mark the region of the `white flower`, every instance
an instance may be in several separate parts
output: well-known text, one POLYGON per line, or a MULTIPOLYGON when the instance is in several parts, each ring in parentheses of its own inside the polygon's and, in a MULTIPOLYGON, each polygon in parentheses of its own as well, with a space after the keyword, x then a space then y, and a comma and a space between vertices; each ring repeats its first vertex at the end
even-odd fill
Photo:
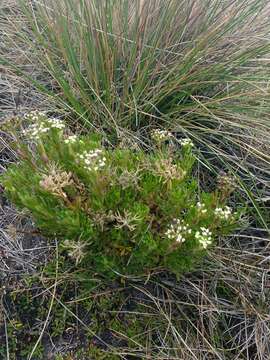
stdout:
POLYGON ((176 238, 176 242, 181 243, 185 242, 186 240, 180 233, 176 238))
POLYGON ((187 138, 183 138, 185 139, 181 139, 179 142, 183 147, 190 146, 188 147, 193 147, 194 145, 194 144, 191 139, 187 138))
POLYGON ((196 207, 199 213, 203 214, 207 213, 207 211, 206 207, 204 203, 198 202, 196 205, 196 207))
POLYGON ((27 136, 32 140, 37 140, 39 139, 41 134, 47 133, 50 129, 43 123, 36 123, 31 125, 27 128, 28 129, 23 130, 23 134, 27 136))
POLYGON ((64 141, 66 144, 75 143, 78 139, 77 135, 71 135, 67 137, 64 141))
POLYGON ((33 111, 32 111, 24 115, 24 118, 28 120, 37 120, 41 118, 46 117, 46 113, 41 111, 35 110, 33 111))
POLYGON ((196 240, 197 239, 204 249, 205 249, 210 245, 212 244, 212 232, 208 229, 204 227, 202 227, 201 226, 200 231, 196 231, 195 236, 196 240))
POLYGON ((29 139, 34 140, 39 140, 42 134, 43 134, 47 133, 50 129, 54 128, 60 130, 64 129, 65 125, 63 121, 55 118, 50 119, 46 117, 46 112, 33 111, 23 116, 25 119, 34 122, 33 124, 29 125, 29 127, 23 131, 23 134, 29 137, 29 139))
POLYGON ((219 208, 216 208, 214 212, 216 216, 222 220, 227 220, 231 217, 232 213, 232 209, 230 207, 226 206, 225 207, 224 209, 217 207, 219 208))
POLYGON ((97 171, 105 167, 106 163, 106 158, 103 154, 103 150, 101 149, 94 149, 96 150, 84 151, 81 155, 80 153, 79 157, 82 161, 84 163, 84 167, 86 170, 93 171, 97 171))
POLYGON ((157 142, 161 142, 169 139, 174 136, 172 134, 172 133, 166 130, 164 130, 156 129, 152 131, 151 134, 152 139, 156 141, 157 142))
POLYGON ((184 223, 184 221, 179 219, 174 219, 173 223, 171 224, 165 234, 165 236, 169 239, 174 240, 178 243, 184 243, 186 240, 186 236, 190 234, 191 234, 192 230, 191 229, 187 223, 184 223))
POLYGON ((59 119, 55 118, 49 118, 51 119, 47 119, 46 121, 50 126, 52 128, 60 129, 60 130, 65 128, 65 125, 63 121, 59 119))

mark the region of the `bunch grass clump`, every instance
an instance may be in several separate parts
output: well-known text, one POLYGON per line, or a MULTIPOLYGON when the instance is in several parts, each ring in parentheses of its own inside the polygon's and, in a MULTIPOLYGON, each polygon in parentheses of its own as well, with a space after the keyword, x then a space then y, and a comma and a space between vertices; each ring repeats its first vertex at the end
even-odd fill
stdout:
POLYGON ((30 76, 23 65, 17 62, 6 53, 0 53, 0 61, 11 71, 31 82, 42 92, 54 98, 59 105, 73 114, 73 119, 90 129, 94 127, 112 132, 125 131, 130 134, 150 126, 174 127, 179 131, 185 131, 207 146, 208 150, 229 158, 229 152, 223 145, 232 145, 241 151, 248 150, 261 161, 270 160, 267 155, 255 148, 254 141, 258 135, 265 146, 270 144, 266 133, 269 128, 268 57, 270 48, 268 39, 269 29, 269 5, 267 0, 228 0, 224 1, 208 0, 148 0, 86 0, 34 1, 20 0, 18 11, 13 17, 22 21, 10 23, 4 39, 6 48, 19 46, 25 63, 32 64, 34 74, 30 76))
POLYGON ((191 270, 214 244, 219 236, 228 234, 237 224, 240 213, 234 213, 226 203, 232 189, 227 179, 226 186, 219 186, 210 194, 200 189, 197 179, 192 174, 192 168, 196 159, 194 155, 193 144, 190 139, 177 140, 171 132, 158 130, 151 132, 156 144, 154 149, 149 151, 103 146, 99 135, 74 135, 67 130, 62 120, 48 118, 45 113, 33 112, 18 120, 18 124, 27 123, 27 127, 23 132, 23 139, 17 138, 17 144, 20 162, 9 167, 0 179, 9 198, 19 207, 29 209, 39 229, 48 236, 58 238, 62 249, 74 262, 75 266, 86 267, 110 277, 120 274, 127 276, 147 274, 156 269, 167 269, 177 274, 191 270))

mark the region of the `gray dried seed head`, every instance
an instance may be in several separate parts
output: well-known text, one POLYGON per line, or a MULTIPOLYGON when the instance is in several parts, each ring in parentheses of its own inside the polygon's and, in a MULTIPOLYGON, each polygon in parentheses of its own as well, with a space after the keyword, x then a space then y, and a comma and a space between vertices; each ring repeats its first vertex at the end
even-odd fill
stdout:
POLYGON ((138 172, 134 172, 126 170, 125 169, 119 177, 118 180, 119 185, 124 189, 125 189, 131 186, 135 188, 138 184, 139 179, 138 172))
POLYGON ((61 171, 54 169, 53 168, 51 172, 49 175, 45 175, 41 181, 40 182, 40 186, 44 189, 52 193, 59 195, 63 195, 63 188, 70 185, 75 184, 74 183, 71 172, 61 171))
POLYGON ((185 177, 186 173, 184 170, 175 164, 173 164, 173 162, 172 158, 168 158, 166 159, 161 159, 155 162, 154 169, 155 173, 159 176, 164 177, 165 181, 176 180, 181 180, 185 177))
POLYGON ((236 183, 234 177, 230 176, 232 175, 227 174, 224 172, 220 172, 220 173, 217 179, 217 188, 222 191, 229 192, 227 191, 231 192, 234 191, 236 187, 236 183))

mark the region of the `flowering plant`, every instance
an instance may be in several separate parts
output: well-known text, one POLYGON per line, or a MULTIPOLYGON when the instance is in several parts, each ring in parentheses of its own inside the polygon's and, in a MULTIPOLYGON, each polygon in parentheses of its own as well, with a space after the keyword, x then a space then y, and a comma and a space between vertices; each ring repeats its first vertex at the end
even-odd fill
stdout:
POLYGON ((192 141, 188 139, 177 140, 169 131, 155 130, 151 134, 156 146, 153 151, 147 153, 141 150, 132 150, 120 148, 105 148, 97 135, 77 136, 68 132, 61 120, 47 118, 46 114, 35 112, 27 115, 25 120, 31 123, 23 133, 26 139, 17 141, 18 151, 21 158, 20 162, 9 167, 3 175, 1 180, 7 194, 16 205, 30 211, 39 229, 48 236, 56 236, 61 244, 62 251, 74 261, 74 265, 91 268, 110 277, 116 274, 139 275, 161 268, 170 270, 177 274, 191 270, 214 244, 218 236, 230 233, 237 223, 239 214, 232 211, 226 204, 227 196, 219 185, 213 193, 198 191, 198 180, 192 177, 192 168, 195 161, 192 141))

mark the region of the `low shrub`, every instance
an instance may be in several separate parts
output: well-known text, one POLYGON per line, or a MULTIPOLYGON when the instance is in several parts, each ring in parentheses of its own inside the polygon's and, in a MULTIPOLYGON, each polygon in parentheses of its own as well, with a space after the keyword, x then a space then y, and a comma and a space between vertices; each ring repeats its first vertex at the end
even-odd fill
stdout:
POLYGON ((235 213, 225 204, 234 186, 228 177, 219 178, 217 189, 210 194, 201 190, 197 178, 191 174, 195 159, 192 140, 186 139, 177 140, 170 132, 156 129, 152 133, 152 138, 156 144, 152 150, 147 152, 140 149, 127 149, 120 146, 113 147, 102 145, 102 139, 97 135, 73 135, 66 129, 63 120, 48 118, 45 113, 32 112, 23 119, 18 119, 18 123, 27 122, 28 126, 23 132, 24 140, 17 138, 16 142, 20 160, 18 164, 11 165, 0 179, 9 198, 19 207, 29 209, 39 229, 48 236, 59 238, 61 250, 74 260, 75 265, 90 268, 109 277, 119 274, 130 275, 142 275, 157 269, 167 269, 177 274, 191 270, 214 244, 218 236, 228 234, 236 225, 239 219, 239 212, 235 213))

